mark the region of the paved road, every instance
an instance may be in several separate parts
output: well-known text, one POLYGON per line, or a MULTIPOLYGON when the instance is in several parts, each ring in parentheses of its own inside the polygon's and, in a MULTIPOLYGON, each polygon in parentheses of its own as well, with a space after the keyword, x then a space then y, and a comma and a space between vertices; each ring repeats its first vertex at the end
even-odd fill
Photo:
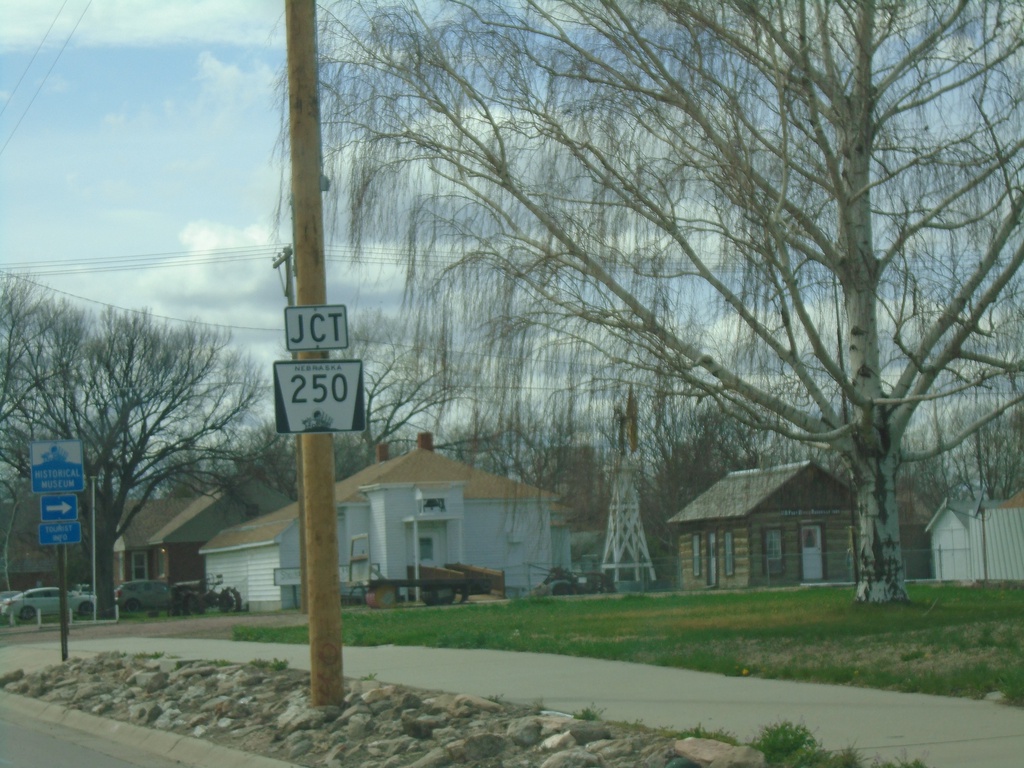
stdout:
POLYGON ((5 710, 0 717, 0 768, 181 768, 181 764, 132 746, 75 729, 54 727, 13 711, 5 710))
MULTIPOLYGON (((571 713, 588 707, 602 712, 604 719, 681 729, 697 726, 726 730, 747 741, 763 726, 783 720, 805 724, 828 749, 855 747, 865 755, 891 759, 920 759, 933 768, 1021 768, 1024 761, 1024 710, 990 702, 781 681, 729 677, 626 663, 533 654, 385 646, 345 648, 343 660, 346 678, 365 677, 428 689, 491 696, 571 713)), ((234 642, 214 639, 73 637, 70 646, 73 654, 117 650, 129 653, 162 651, 176 657, 247 661, 255 658, 287 660, 292 667, 309 669, 308 647, 234 642)), ((0 669, 37 668, 59 661, 59 639, 42 637, 16 645, 0 645, 0 669)))

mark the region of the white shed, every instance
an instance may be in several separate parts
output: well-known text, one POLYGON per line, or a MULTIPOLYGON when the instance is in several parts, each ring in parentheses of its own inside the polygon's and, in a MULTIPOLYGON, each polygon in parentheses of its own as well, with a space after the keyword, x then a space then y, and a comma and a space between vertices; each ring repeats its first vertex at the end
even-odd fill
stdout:
POLYGON ((1024 504, 1016 497, 1005 503, 986 501, 960 502, 947 500, 928 524, 936 580, 1024 580, 1024 504))
POLYGON ((209 579, 238 589, 248 610, 276 610, 298 605, 296 588, 285 578, 285 584, 281 584, 280 562, 284 551, 286 558, 289 549, 295 549, 295 561, 298 562, 297 537, 297 505, 293 504, 273 513, 224 530, 200 549, 199 554, 205 558, 205 571, 209 579))

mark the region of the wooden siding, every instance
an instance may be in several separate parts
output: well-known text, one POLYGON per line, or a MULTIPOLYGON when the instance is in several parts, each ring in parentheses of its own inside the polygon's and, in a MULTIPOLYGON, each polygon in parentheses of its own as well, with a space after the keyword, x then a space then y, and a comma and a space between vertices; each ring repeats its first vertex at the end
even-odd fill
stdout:
POLYGON ((223 586, 232 586, 240 592, 251 610, 275 610, 281 608, 281 587, 274 585, 274 571, 280 564, 280 553, 278 544, 272 544, 267 546, 229 551, 217 552, 206 555, 207 574, 213 581, 220 577, 223 586))
POLYGON ((792 510, 783 510, 751 515, 749 520, 702 521, 679 525, 679 550, 681 564, 681 584, 683 589, 705 589, 711 586, 726 588, 760 587, 798 584, 810 581, 847 581, 851 579, 849 548, 849 519, 847 510, 792 510), (822 574, 820 579, 809 579, 805 576, 800 534, 809 526, 821 526, 822 574), (779 569, 769 573, 765 555, 765 542, 768 530, 777 530, 781 533, 782 559, 779 569), (712 531, 716 536, 715 579, 709 584, 708 535, 712 531), (732 576, 725 573, 725 535, 728 531, 732 533, 734 553, 732 576), (693 574, 693 538, 695 534, 701 536, 700 575, 693 574))

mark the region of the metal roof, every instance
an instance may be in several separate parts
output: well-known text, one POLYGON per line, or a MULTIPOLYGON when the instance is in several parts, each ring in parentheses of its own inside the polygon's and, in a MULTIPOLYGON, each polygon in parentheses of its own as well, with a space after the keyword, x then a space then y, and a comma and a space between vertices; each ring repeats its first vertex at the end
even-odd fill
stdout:
POLYGON ((769 468, 731 472, 670 519, 668 523, 682 523, 716 519, 743 518, 804 471, 811 469, 833 476, 814 462, 807 462, 785 465, 769 468))

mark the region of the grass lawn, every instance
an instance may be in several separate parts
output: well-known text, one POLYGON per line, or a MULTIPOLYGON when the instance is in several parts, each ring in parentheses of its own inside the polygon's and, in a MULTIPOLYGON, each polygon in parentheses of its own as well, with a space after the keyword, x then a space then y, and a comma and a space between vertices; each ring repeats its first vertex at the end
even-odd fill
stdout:
MULTIPOLYGON (((910 585, 911 604, 882 606, 855 605, 851 588, 816 588, 780 591, 530 599, 438 608, 411 607, 387 610, 343 609, 343 642, 351 646, 388 644, 456 648, 480 648, 572 655, 706 671, 729 675, 800 680, 976 698, 999 690, 1013 704, 1024 705, 1024 589, 910 585)), ((308 627, 256 628, 236 626, 235 640, 308 643, 308 627)))

